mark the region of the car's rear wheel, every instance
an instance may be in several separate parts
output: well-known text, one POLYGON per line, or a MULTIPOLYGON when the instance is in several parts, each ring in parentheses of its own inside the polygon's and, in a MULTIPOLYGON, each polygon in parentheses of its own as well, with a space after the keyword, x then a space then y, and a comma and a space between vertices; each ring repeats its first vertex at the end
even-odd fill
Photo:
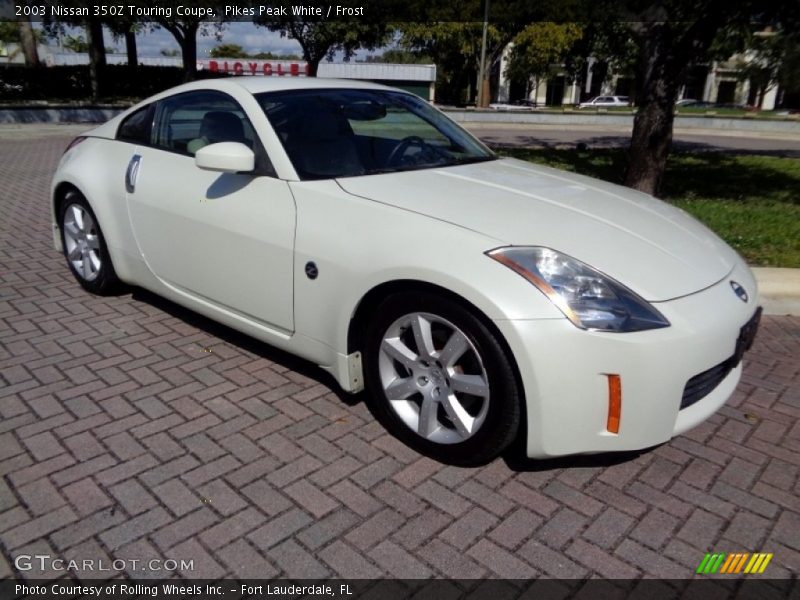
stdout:
POLYGON ((78 191, 69 191, 62 203, 60 214, 60 226, 63 250, 70 269, 77 280, 84 289, 93 293, 102 295, 112 293, 117 287, 119 282, 113 267, 102 232, 93 211, 84 197, 78 191))
POLYGON ((364 358, 366 382, 374 413, 391 433, 421 453, 446 463, 465 466, 484 464, 497 456, 513 441, 519 428, 520 414, 520 396, 513 369, 496 337, 475 314, 454 301, 426 292, 396 293, 381 304, 368 328, 364 358))

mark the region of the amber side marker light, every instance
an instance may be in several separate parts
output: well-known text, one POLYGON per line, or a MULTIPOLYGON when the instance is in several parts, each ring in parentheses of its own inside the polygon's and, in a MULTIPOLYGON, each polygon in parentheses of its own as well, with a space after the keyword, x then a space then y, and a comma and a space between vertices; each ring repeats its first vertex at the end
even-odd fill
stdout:
POLYGON ((613 374, 607 374, 608 386, 608 404, 607 431, 618 435, 620 426, 622 397, 621 396, 621 379, 619 375, 613 374))

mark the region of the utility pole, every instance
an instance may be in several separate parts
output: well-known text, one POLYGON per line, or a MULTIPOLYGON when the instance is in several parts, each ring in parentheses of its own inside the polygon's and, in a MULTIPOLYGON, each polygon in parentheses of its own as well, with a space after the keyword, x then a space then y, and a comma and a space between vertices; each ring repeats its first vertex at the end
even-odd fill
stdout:
POLYGON ((483 103, 484 83, 486 68, 485 62, 486 60, 486 52, 487 36, 489 9, 490 0, 485 0, 484 21, 483 19, 481 53, 479 69, 477 92, 476 107, 481 107, 483 103))

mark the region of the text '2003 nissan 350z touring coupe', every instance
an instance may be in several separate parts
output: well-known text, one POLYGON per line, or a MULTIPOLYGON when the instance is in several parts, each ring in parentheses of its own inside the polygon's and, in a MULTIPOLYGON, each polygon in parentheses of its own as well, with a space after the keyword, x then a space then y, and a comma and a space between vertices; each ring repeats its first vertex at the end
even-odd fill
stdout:
POLYGON ((659 444, 707 419, 730 397, 740 377, 742 355, 752 342, 759 318, 756 283, 744 261, 714 234, 683 212, 642 193, 581 176, 497 156, 430 105, 412 94, 373 84, 331 80, 238 78, 190 83, 152 97, 74 141, 63 156, 52 184, 53 238, 82 287, 103 294, 120 281, 146 288, 222 323, 322 366, 350 393, 366 389, 366 402, 390 432, 420 452, 451 464, 472 465, 488 462, 518 438, 530 457, 641 449, 659 444))

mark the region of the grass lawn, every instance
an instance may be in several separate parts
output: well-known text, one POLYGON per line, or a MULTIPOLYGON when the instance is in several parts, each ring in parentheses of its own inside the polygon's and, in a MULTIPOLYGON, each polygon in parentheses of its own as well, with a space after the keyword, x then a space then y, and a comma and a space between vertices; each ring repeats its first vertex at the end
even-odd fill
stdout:
MULTIPOLYGON (((705 153, 673 153, 669 161, 661 198, 684 209, 702 221, 742 254, 752 265, 800 268, 800 159, 770 156, 731 154, 709 152, 705 153)), ((571 149, 504 149, 498 151, 501 155, 514 157, 588 175, 620 184, 624 173, 626 160, 624 150, 597 149, 582 151, 571 149)))

